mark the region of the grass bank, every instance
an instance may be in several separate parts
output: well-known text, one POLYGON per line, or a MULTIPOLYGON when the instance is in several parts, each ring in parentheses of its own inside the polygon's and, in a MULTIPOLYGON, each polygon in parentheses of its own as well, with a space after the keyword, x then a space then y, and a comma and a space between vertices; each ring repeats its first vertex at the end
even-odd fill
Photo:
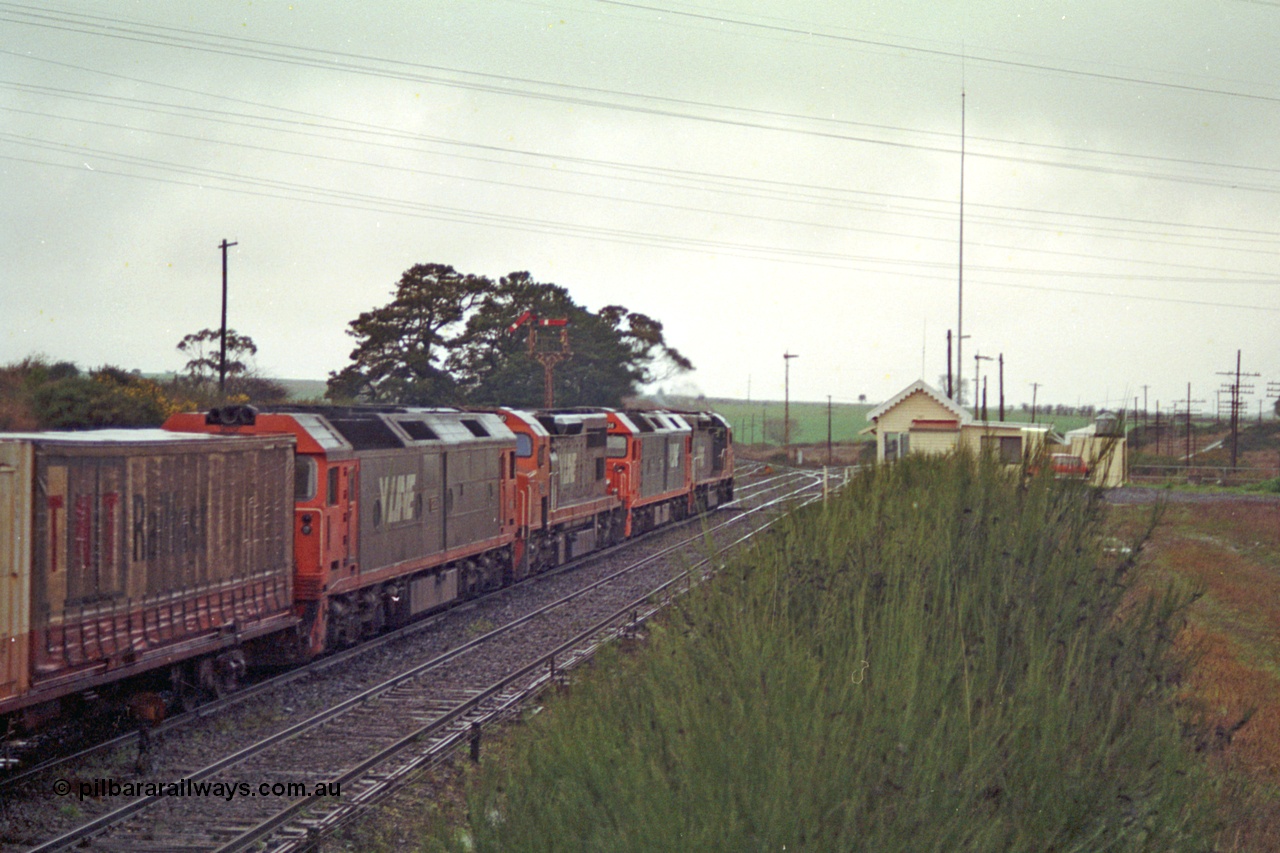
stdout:
MULTIPOLYGON (((1195 656, 1197 662, 1180 685, 1178 699, 1189 737, 1202 760, 1223 784, 1219 813, 1223 826, 1214 849, 1227 853, 1280 850, 1280 633, 1280 504, 1246 501, 1217 500, 1201 503, 1170 503, 1147 549, 1145 572, 1150 579, 1179 578, 1197 583, 1205 592, 1188 610, 1188 621, 1178 643, 1195 656)), ((1119 531, 1142 524, 1140 506, 1115 507, 1112 522, 1119 531)))
POLYGON ((1040 478, 1023 487, 990 464, 911 457, 896 466, 868 472, 826 508, 798 512, 756 549, 685 600, 652 632, 644 654, 616 657, 581 680, 479 774, 466 829, 441 831, 428 846, 485 850, 971 850, 1205 850, 1213 843, 1204 767, 1194 759, 1167 702, 1181 669, 1170 642, 1192 594, 1177 586, 1140 593, 1129 579, 1130 560, 1124 549, 1103 549, 1103 507, 1095 491, 1040 478))

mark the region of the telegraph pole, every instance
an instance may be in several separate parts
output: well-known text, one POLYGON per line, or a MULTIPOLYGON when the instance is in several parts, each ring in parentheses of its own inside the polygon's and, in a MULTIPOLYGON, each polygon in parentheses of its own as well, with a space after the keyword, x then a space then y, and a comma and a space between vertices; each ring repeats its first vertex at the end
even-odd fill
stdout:
POLYGON ((1002 352, 999 355, 999 419, 1002 423, 1005 419, 1004 394, 1004 382, 1003 369, 1004 365, 1002 352))
MULTIPOLYGON (((1237 357, 1234 375, 1234 383, 1229 384, 1227 388, 1223 389, 1230 393, 1231 466, 1234 470, 1237 466, 1239 421, 1242 404, 1240 398, 1242 393, 1253 393, 1253 386, 1241 387, 1241 377, 1252 378, 1260 377, 1258 373, 1246 374, 1241 374, 1241 351, 1237 349, 1237 357)), ((1232 377, 1232 372, 1228 371, 1217 374, 1232 377)))
POLYGON ((1189 467, 1191 463, 1191 407, 1192 403, 1191 396, 1191 383, 1187 384, 1187 402, 1186 425, 1186 456, 1187 466, 1189 467))
POLYGON ((831 465, 832 461, 832 397, 828 394, 827 421, 827 465, 831 465))
POLYGON ((975 352, 975 374, 974 397, 974 418, 981 420, 983 419, 981 412, 979 397, 980 375, 980 361, 985 360, 993 360, 992 357, 979 355, 981 354, 975 352))
MULTIPOLYGON (((1185 422, 1186 432, 1185 441, 1186 465, 1190 467, 1192 460, 1192 449, 1193 445, 1192 432, 1192 421, 1193 405, 1207 402, 1200 399, 1192 400, 1191 395, 1191 383, 1187 383, 1187 396, 1185 402, 1185 422)), ((1170 425, 1172 426, 1176 412, 1170 416, 1170 425)), ((1183 405, 1183 401, 1178 401, 1177 405, 1183 405)), ((1169 448, 1172 449, 1172 435, 1169 448)))
POLYGON ((1038 388, 1042 385, 1036 381, 1029 384, 1031 384, 1033 388, 1033 401, 1031 422, 1036 423, 1036 405, 1038 388))
POLYGON ((790 440, 789 399, 789 361, 799 356, 785 351, 784 354, 784 442, 784 452, 789 463, 790 460, 789 450, 790 440))
MULTIPOLYGON (((960 161, 959 210, 959 234, 958 281, 958 314, 956 338, 956 354, 957 374, 962 368, 963 314, 963 292, 964 202, 964 184, 965 134, 965 93, 962 85, 962 113, 960 161)), ((976 408, 977 387, 975 382, 975 406, 976 408)))
POLYGON ((222 253, 222 292, 221 315, 220 350, 219 373, 219 393, 223 394, 225 390, 226 364, 227 312, 228 293, 227 274, 228 268, 227 251, 229 247, 238 245, 238 242, 229 242, 224 238, 219 247, 222 253))
POLYGON ((946 393, 948 398, 954 400, 955 398, 952 379, 953 372, 952 357, 952 330, 947 329, 947 369, 946 382, 947 380, 946 393))

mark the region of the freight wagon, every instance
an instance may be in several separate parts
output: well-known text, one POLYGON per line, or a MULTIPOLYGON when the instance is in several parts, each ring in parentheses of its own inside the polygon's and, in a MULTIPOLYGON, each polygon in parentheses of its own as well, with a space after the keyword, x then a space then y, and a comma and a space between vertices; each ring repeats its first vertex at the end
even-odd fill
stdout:
POLYGON ((113 430, 79 433, 0 434, 0 719, 16 714, 29 726, 86 690, 100 690, 133 676, 149 675, 180 693, 231 688, 259 640, 293 625, 292 532, 289 523, 294 475, 294 441, 284 436, 220 440, 156 430, 113 430))

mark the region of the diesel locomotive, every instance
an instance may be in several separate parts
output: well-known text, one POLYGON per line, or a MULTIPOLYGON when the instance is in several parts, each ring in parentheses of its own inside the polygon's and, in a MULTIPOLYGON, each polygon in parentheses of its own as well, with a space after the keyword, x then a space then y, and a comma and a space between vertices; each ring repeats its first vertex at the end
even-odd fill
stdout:
POLYGON ((552 410, 305 407, 226 406, 208 412, 173 415, 160 429, 0 434, 0 726, 23 731, 86 702, 148 688, 184 701, 233 689, 247 666, 298 663, 643 532, 733 500, 733 430, 716 413, 595 409, 552 410))

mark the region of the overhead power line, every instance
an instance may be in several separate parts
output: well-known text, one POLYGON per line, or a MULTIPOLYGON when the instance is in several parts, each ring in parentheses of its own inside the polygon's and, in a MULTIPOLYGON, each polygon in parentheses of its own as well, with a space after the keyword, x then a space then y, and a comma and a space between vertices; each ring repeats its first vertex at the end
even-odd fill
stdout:
MULTIPOLYGON (((97 168, 94 173, 288 200, 301 201, 354 210, 363 210, 561 236, 601 239, 623 244, 702 252, 713 251, 738 256, 786 263, 856 269, 918 279, 950 281, 950 277, 913 273, 912 269, 945 268, 946 264, 755 245, 672 235, 664 235, 479 212, 417 202, 398 201, 352 192, 324 190, 283 181, 246 178, 217 170, 182 167, 142 158, 119 158, 123 162, 147 168, 173 168, 206 180, 199 182, 97 168), (207 183, 208 178, 240 183, 257 189, 242 189, 207 183)), ((983 280, 974 283, 1031 291, 1066 293, 1154 302, 1274 312, 1280 312, 1279 307, 1042 286, 983 280)), ((1 155, 0 159, 81 170, 83 166, 1 155)), ((48 147, 79 155, 80 147, 54 144, 48 147)))
MULTIPOLYGON (((743 185, 784 189, 788 195, 775 197, 848 208, 850 195, 944 206, 931 213, 911 212, 935 218, 951 218, 950 201, 879 192, 874 192, 765 179, 703 173, 685 170, 589 158, 567 156, 417 134, 363 123, 355 123, 316 114, 302 114, 311 120, 287 119, 119 96, 111 96, 26 84, 0 84, 4 88, 38 92, 72 100, 106 103, 163 115, 194 118, 237 126, 270 129, 326 139, 349 141, 351 132, 365 136, 364 143, 408 151, 403 145, 368 140, 370 132, 407 143, 429 143, 536 158, 555 164, 556 174, 590 174, 564 169, 559 163, 570 162, 645 175, 661 175, 695 182, 722 193, 727 191, 746 197, 766 198, 771 196, 747 193, 743 185), (809 189, 822 197, 795 195, 809 189)), ((1125 222, 1163 228, 1193 228, 1223 235, 1256 235, 1269 246, 1274 245, 1275 232, 1218 225, 1196 225, 1104 215, 1030 209, 1023 207, 973 203, 972 208, 1014 212, 1018 218, 1010 227, 1027 227, 1026 213, 1109 222, 1125 222)), ((1058 221, 1042 226, 1067 233, 1071 232, 1058 221)), ((273 111, 272 105, 241 101, 252 106, 273 111)), ((58 119, 94 123, 77 115, 58 119)), ((490 158, 471 157, 481 162, 504 163, 490 158)), ((281 110, 288 114, 299 115, 297 110, 281 110)), ((648 178, 627 178, 648 183, 648 178)), ((879 205, 873 211, 886 212, 879 205)), ((987 221, 1001 223, 996 217, 987 221)), ((216 95, 192 92, 212 97, 216 95)), ((1269 248, 1264 254, 1274 254, 1269 248)))
POLYGON ((601 4, 760 30, 765 30, 844 43, 855 44, 910 53, 1037 72, 1047 72, 1069 76, 1204 94, 1280 103, 1280 96, 1258 94, 1233 90, 1175 83, 1119 74, 1090 71, 994 57, 971 52, 922 47, 905 43, 825 32, 818 28, 766 23, 725 16, 620 0, 595 0, 601 4))
MULTIPOLYGON (((936 153, 955 154, 955 146, 861 136, 848 133, 795 127, 752 120, 678 111, 689 107, 760 117, 890 132, 953 140, 954 134, 805 115, 482 72, 307 47, 257 39, 210 34, 188 29, 134 22, 125 27, 118 19, 77 13, 54 13, 17 4, 0 3, 0 9, 10 9, 20 17, 0 19, 10 22, 187 49, 302 66, 408 80, 503 95, 508 95, 733 126, 936 153), (629 100, 671 105, 661 108, 625 102, 629 100), (620 98, 624 101, 600 101, 600 97, 620 98)), ((1280 187, 1244 184, 1237 180, 1162 174, 1134 169, 1047 160, 986 151, 973 151, 975 157, 1149 179, 1172 180, 1201 185, 1272 193, 1280 191, 1280 187)), ((1202 166, 1276 173, 1273 167, 1223 164, 1147 155, 1119 155, 1157 163, 1202 166)), ((976 137, 972 140, 1115 158, 1116 153, 976 137)), ((656 10, 639 4, 616 4, 656 10)))

